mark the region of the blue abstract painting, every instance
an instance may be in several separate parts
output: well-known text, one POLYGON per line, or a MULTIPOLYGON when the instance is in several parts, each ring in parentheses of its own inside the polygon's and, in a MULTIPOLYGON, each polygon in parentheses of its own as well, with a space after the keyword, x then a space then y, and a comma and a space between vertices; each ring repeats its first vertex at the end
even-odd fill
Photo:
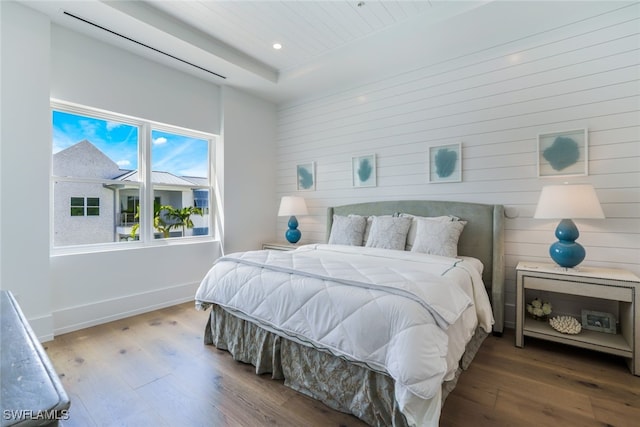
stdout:
POLYGON ((376 186, 376 167, 375 154, 362 156, 352 158, 352 173, 353 179, 352 184, 356 187, 367 187, 376 186))
POLYGON ((457 152, 446 148, 441 148, 436 151, 435 159, 436 173, 438 177, 443 178, 450 177, 454 172, 458 157, 457 152))
POLYGON ((315 189, 315 185, 314 162, 306 164, 301 164, 297 165, 297 186, 298 190, 305 190, 309 191, 315 189))
POLYGON ((359 163, 357 172, 360 182, 364 182, 370 179, 372 172, 373 169, 369 159, 365 158, 359 160, 359 163))
POLYGON ((462 163, 461 150, 461 143, 447 145, 435 146, 429 148, 429 172, 428 174, 429 182, 437 183, 452 182, 461 182, 462 163))
POLYGON ((542 177, 545 176, 562 176, 587 175, 587 168, 588 164, 587 153, 587 129, 579 129, 577 130, 539 134, 538 139, 538 175, 542 177))
POLYGON ((574 164, 578 161, 580 153, 579 152, 579 145, 574 139, 564 136, 557 136, 553 143, 543 151, 543 156, 549 163, 554 170, 560 171, 574 164))

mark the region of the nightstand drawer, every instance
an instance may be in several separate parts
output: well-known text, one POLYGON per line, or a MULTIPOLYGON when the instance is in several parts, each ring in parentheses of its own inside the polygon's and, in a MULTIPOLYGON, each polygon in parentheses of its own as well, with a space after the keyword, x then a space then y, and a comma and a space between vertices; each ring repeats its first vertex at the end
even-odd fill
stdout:
POLYGON ((544 291, 557 292, 562 292, 563 294, 578 295, 589 295, 590 297, 611 300, 627 302, 632 302, 633 296, 633 289, 619 286, 615 286, 587 283, 570 280, 565 280, 549 278, 534 277, 523 274, 523 284, 524 288, 544 291))
POLYGON ((263 243, 262 248, 264 250, 271 250, 288 251, 297 249, 298 246, 288 243, 283 243, 276 242, 272 243, 263 243))

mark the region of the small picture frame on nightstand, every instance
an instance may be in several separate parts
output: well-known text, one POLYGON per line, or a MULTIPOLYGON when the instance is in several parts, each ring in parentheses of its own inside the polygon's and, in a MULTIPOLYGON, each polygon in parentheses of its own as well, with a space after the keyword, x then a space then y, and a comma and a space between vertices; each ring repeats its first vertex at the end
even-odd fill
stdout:
POLYGON ((600 312, 582 309, 581 313, 582 321, 582 328, 589 330, 613 334, 616 334, 616 319, 614 315, 610 313, 600 312))

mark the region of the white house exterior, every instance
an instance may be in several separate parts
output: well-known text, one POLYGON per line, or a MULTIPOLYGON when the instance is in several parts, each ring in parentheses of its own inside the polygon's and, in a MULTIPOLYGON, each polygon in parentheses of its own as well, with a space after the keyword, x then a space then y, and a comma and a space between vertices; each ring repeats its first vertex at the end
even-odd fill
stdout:
MULTIPOLYGON (((115 203, 114 191, 98 183, 60 181, 54 181, 54 211, 53 242, 54 246, 60 246, 114 242, 114 219, 113 215, 115 203), (71 216, 71 198, 99 198, 99 215, 71 216)), ((114 162, 86 139, 53 155, 53 176, 61 177, 110 179, 122 175, 123 171, 114 162)))
MULTIPOLYGON (((84 140, 53 155, 53 175, 61 179, 54 182, 54 246, 58 247, 62 246, 103 243, 131 240, 132 226, 139 221, 135 217, 140 198, 138 171, 124 170, 89 141, 84 140), (78 182, 84 180, 103 180, 103 182, 78 182)), ((172 206, 178 208, 204 204, 207 208, 203 216, 193 215, 194 229, 185 230, 185 235, 202 234, 208 233, 208 192, 196 189, 200 185, 206 185, 206 178, 191 178, 179 177, 171 173, 152 171, 155 203, 172 206), (198 195, 200 200, 194 200, 194 195, 198 195), (202 200, 204 193, 207 200, 202 200)), ((173 230, 169 237, 178 237, 182 235, 181 230, 173 230)), ((155 237, 162 237, 157 232, 155 237)))

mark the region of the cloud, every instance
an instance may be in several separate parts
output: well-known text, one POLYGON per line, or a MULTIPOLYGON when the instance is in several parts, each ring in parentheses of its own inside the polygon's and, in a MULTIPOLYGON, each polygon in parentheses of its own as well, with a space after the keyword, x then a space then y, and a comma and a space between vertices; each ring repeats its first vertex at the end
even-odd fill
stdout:
POLYGON ((160 137, 153 140, 153 142, 154 145, 161 145, 166 143, 167 141, 168 140, 164 137, 160 137))
POLYGON ((198 177, 205 178, 208 176, 208 172, 206 168, 207 167, 198 167, 197 165, 194 167, 180 170, 179 173, 180 176, 191 177, 198 177))
POLYGON ((131 162, 129 160, 123 159, 125 160, 120 160, 116 162, 118 166, 123 167, 130 166, 131 162))
POLYGON ((71 145, 66 139, 58 138, 56 136, 54 132, 54 136, 52 146, 52 153, 55 154, 67 148, 71 145))
POLYGON ((95 122, 91 120, 79 120, 78 125, 80 132, 85 135, 85 139, 94 138, 98 133, 99 129, 99 125, 95 122))
POLYGON ((63 150, 79 142, 79 139, 74 139, 64 130, 54 126, 52 140, 53 138, 52 146, 52 150, 53 154, 63 150))
POLYGON ((110 131, 119 127, 123 125, 122 124, 117 122, 107 121, 106 122, 106 128, 109 132, 110 131))

